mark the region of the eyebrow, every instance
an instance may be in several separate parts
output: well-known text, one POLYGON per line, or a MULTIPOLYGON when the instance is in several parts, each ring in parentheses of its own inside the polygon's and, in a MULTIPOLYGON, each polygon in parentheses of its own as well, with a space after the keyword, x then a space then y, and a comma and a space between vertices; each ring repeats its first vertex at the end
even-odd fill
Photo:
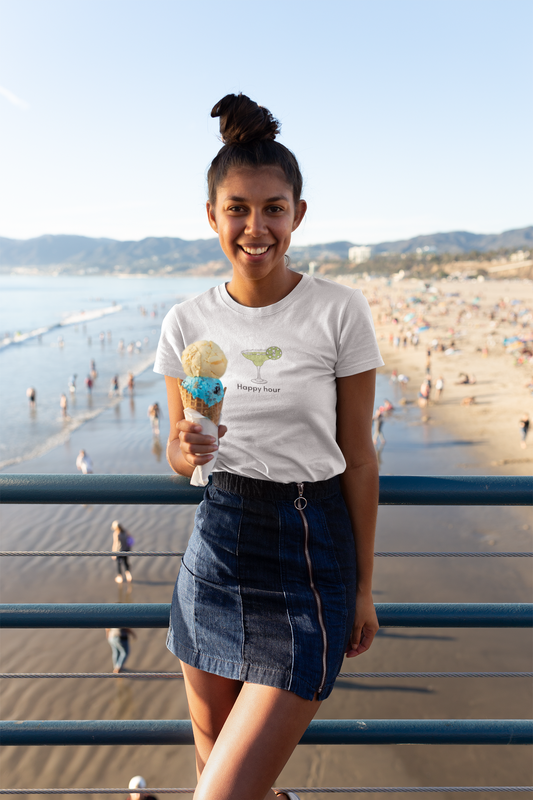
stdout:
MULTIPOLYGON (((269 203, 277 202, 283 200, 287 201, 287 197, 282 195, 269 198, 264 202, 269 203)), ((246 198, 242 197, 234 196, 226 197, 226 201, 237 202, 247 202, 246 198)))

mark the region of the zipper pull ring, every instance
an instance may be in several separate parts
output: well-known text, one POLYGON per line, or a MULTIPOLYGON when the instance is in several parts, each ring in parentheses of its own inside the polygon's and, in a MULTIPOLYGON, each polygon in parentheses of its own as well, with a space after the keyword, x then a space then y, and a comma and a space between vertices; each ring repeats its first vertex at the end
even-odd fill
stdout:
POLYGON ((298 483, 297 485, 299 496, 294 501, 294 505, 297 510, 302 511, 307 507, 307 501, 305 497, 303 497, 304 483, 298 483))

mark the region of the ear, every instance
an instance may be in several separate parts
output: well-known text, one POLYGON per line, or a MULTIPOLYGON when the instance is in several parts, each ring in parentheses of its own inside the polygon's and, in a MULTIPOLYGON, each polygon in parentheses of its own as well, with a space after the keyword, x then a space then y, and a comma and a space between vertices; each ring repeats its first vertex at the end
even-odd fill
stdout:
POLYGON ((297 206, 295 211, 295 215, 292 228, 292 231, 294 231, 298 228, 302 221, 304 217, 307 210, 307 204, 305 200, 300 200, 297 206))
POLYGON ((218 229, 214 212, 214 208, 208 200, 206 203, 206 209, 209 223, 212 229, 218 234, 218 229))

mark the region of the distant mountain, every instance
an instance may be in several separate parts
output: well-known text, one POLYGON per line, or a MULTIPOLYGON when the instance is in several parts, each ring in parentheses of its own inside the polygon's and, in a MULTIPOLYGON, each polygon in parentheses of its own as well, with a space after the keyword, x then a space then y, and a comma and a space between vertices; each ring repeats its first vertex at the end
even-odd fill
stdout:
MULTIPOLYGON (((65 271, 78 272, 84 270, 107 272, 124 271, 144 273, 152 270, 157 273, 183 271, 213 262, 225 262, 225 257, 216 238, 194 240, 166 237, 159 238, 151 237, 138 241, 119 241, 111 239, 68 235, 47 235, 27 240, 17 240, 0 237, 0 268, 27 267, 57 267, 65 271)), ((424 247, 435 247, 437 252, 462 253, 474 250, 485 251, 502 249, 533 248, 533 225, 525 228, 507 231, 500 234, 475 234, 461 231, 420 236, 410 239, 391 242, 384 242, 372 245, 374 253, 409 253, 424 247)), ((291 247, 290 254, 295 263, 313 260, 321 261, 347 259, 349 248, 354 244, 345 240, 323 244, 291 247)))
POLYGON ((184 269, 211 261, 225 258, 217 238, 194 240, 190 241, 177 238, 165 237, 159 238, 151 237, 138 241, 119 241, 111 239, 96 239, 87 237, 70 235, 47 235, 26 240, 15 240, 0 237, 0 266, 67 266, 85 268, 96 268, 103 271, 130 269, 137 272, 143 272, 153 269, 158 271, 167 266, 177 269, 184 269))
POLYGON ((475 234, 464 231, 445 233, 439 233, 415 237, 411 239, 391 242, 383 242, 372 246, 375 253, 389 252, 394 253, 406 253, 415 252, 417 248, 430 247, 435 247, 438 253, 463 253, 475 250, 484 252, 506 248, 513 249, 533 247, 533 225, 525 228, 506 231, 500 234, 475 234))

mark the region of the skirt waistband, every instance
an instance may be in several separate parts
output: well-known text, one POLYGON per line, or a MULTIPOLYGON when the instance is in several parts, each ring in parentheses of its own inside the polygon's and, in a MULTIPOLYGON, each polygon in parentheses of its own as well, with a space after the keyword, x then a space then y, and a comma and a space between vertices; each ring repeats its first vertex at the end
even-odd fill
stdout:
MULTIPOLYGON (((215 487, 251 499, 273 501, 292 501, 299 497, 298 483, 289 483, 279 483, 272 481, 257 479, 222 471, 215 471, 212 475, 212 482, 215 487)), ((339 476, 334 476, 333 478, 321 481, 303 483, 303 496, 308 500, 321 500, 334 495, 340 491, 340 483, 339 476)))

